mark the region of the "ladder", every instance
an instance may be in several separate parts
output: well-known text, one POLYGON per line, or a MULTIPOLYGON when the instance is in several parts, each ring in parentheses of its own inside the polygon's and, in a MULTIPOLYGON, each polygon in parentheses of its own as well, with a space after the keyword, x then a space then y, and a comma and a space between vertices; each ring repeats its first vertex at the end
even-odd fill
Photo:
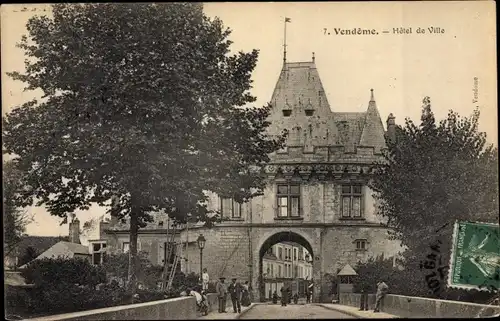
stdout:
MULTIPOLYGON (((176 270, 177 272, 177 267, 180 260, 180 256, 176 253, 179 253, 176 251, 173 264, 171 268, 170 272, 166 289, 169 292, 172 286, 173 280, 175 276, 176 270)), ((177 245, 177 251, 179 246, 180 245, 177 245)))
POLYGON ((162 284, 161 288, 164 290, 168 289, 167 285, 172 283, 171 280, 175 274, 175 270, 173 264, 169 271, 169 262, 171 257, 175 252, 174 264, 178 256, 175 250, 175 242, 176 226, 174 225, 173 229, 167 228, 167 233, 168 237, 167 239, 165 255, 164 262, 164 266, 162 274, 162 284))

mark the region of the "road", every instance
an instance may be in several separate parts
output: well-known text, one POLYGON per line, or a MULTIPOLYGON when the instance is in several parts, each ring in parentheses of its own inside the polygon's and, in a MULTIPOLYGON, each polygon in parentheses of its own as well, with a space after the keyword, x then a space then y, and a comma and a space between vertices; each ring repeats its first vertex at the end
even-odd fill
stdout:
POLYGON ((309 304, 303 305, 288 305, 284 308, 279 304, 266 304, 262 305, 258 305, 254 307, 249 311, 242 315, 240 319, 351 319, 354 317, 335 311, 318 306, 309 304))

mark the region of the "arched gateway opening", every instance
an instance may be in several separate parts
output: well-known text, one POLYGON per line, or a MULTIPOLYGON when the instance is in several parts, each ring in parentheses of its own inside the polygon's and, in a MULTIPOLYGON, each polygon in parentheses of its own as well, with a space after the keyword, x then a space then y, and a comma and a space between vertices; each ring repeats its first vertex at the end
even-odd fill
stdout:
POLYGON ((300 235, 291 231, 279 232, 269 237, 262 245, 259 251, 259 258, 258 281, 260 302, 270 301, 275 290, 281 298, 280 288, 283 286, 290 288, 292 295, 296 293, 301 298, 305 298, 307 288, 312 282, 312 274, 313 252, 312 247, 308 241, 300 235))

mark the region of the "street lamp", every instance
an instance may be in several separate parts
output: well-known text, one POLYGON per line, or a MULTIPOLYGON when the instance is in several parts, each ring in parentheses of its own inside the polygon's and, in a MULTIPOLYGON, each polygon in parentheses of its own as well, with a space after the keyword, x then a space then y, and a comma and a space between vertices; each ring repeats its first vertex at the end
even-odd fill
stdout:
POLYGON ((203 266, 202 262, 203 252, 203 248, 204 250, 206 240, 202 234, 201 233, 197 239, 197 244, 200 250, 200 281, 202 281, 202 276, 203 266))

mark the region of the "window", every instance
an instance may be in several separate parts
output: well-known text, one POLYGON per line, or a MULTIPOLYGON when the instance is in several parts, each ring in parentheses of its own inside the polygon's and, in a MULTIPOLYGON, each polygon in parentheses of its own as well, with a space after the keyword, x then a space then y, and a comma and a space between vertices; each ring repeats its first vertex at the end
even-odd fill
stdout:
POLYGON ((282 249, 280 246, 278 249, 278 257, 281 261, 283 258, 283 254, 282 249))
POLYGON ((283 116, 288 117, 291 115, 291 110, 283 110, 283 116))
POLYGON ((271 266, 269 267, 271 267, 270 271, 271 275, 271 277, 274 277, 274 267, 273 269, 274 265, 272 263, 271 266))
POLYGON ((366 250, 366 242, 367 244, 366 240, 357 240, 355 241, 356 245, 356 250, 366 250))
POLYGON ((231 198, 221 198, 221 209, 220 209, 222 218, 223 217, 237 218, 241 218, 241 203, 239 203, 235 201, 231 198))
POLYGON ((298 276, 298 267, 296 264, 294 267, 294 276, 292 277, 297 278, 298 276))
POLYGON ((300 186, 298 185, 286 184, 288 185, 278 185, 277 197, 278 203, 278 217, 300 217, 300 186))
POLYGON ((159 227, 163 227, 163 221, 159 221, 158 225, 159 223, 159 227))
POLYGON ((341 207, 342 217, 347 218, 362 218, 362 185, 342 185, 342 200, 341 207))
POLYGON ((129 252, 130 247, 130 243, 128 242, 123 242, 122 246, 122 250, 124 254, 125 253, 129 252))
POLYGON ((91 256, 92 260, 92 264, 97 265, 102 264, 105 262, 106 256, 106 243, 102 242, 97 242, 99 243, 92 243, 91 256))
POLYGON ((282 267, 280 264, 278 267, 278 277, 281 277, 282 273, 282 267))
POLYGON ((268 275, 270 275, 271 271, 270 266, 269 264, 266 264, 267 268, 266 270, 268 275))
POLYGON ((294 249, 294 261, 297 261, 298 259, 298 251, 295 247, 294 249))

